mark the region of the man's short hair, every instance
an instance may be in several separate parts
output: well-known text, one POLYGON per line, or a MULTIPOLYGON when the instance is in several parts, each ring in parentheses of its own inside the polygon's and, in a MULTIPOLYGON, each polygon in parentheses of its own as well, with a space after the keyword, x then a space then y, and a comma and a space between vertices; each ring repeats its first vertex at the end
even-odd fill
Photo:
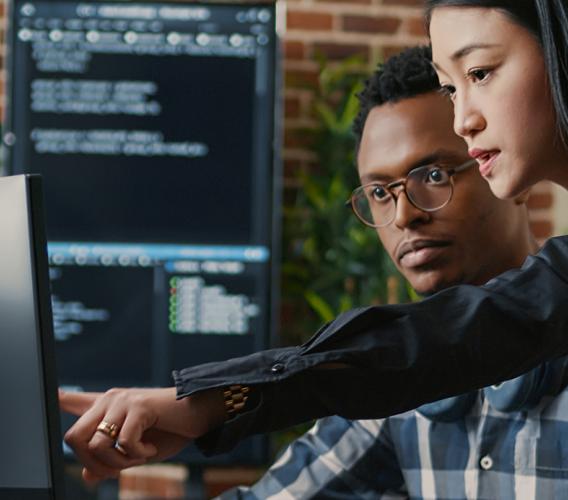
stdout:
POLYGON ((396 102, 403 99, 434 91, 439 88, 439 81, 436 73, 431 63, 431 49, 427 46, 418 46, 407 49, 396 55, 391 57, 384 63, 379 65, 370 78, 366 80, 364 88, 358 95, 360 106, 359 112, 353 123, 353 129, 356 139, 356 151, 358 151, 365 123, 369 114, 374 107, 390 102, 396 102))

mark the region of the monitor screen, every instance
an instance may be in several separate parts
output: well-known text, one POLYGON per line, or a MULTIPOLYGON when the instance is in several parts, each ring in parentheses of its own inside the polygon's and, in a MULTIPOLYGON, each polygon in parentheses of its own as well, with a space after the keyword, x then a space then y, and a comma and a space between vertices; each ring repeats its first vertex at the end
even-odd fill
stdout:
POLYGON ((46 246, 43 223, 41 194, 38 177, 15 176, 0 179, 0 310, 0 392, 2 396, 2 407, 0 414, 0 500, 43 500, 61 498, 62 465, 54 358, 53 334, 50 309, 46 246))
MULTIPOLYGON (((273 330, 275 258, 278 197, 275 172, 276 16, 274 3, 214 4, 187 2, 116 2, 60 0, 14 1, 11 16, 8 118, 4 136, 10 173, 37 172, 44 176, 51 285, 60 383, 81 390, 101 390, 113 386, 170 385, 172 369, 238 356, 268 347, 273 330)), ((239 459, 259 461, 265 444, 244 450, 239 459)))

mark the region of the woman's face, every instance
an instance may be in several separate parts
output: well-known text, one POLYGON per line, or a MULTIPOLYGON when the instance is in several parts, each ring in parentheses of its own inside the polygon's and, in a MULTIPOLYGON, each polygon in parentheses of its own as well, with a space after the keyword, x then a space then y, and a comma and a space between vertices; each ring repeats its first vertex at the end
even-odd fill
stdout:
POLYGON ((457 134, 465 138, 471 155, 478 159, 480 172, 489 183, 494 193, 501 198, 514 197, 541 179, 549 179, 568 187, 568 152, 557 137, 555 116, 541 47, 529 31, 512 21, 502 12, 491 8, 439 7, 432 12, 430 31, 434 63, 442 86, 454 102, 454 128, 457 134))

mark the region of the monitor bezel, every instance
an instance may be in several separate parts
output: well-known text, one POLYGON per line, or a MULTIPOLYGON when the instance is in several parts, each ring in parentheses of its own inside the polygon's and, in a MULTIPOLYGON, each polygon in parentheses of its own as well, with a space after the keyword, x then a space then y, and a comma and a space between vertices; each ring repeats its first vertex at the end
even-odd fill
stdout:
MULTIPOLYGON (((17 219, 23 221, 22 238, 18 237, 16 244, 25 242, 27 248, 20 250, 26 253, 25 258, 28 267, 21 279, 25 279, 27 283, 24 289, 31 289, 31 296, 28 303, 34 311, 25 310, 25 314, 33 314, 33 321, 29 327, 34 329, 35 345, 30 345, 38 355, 32 357, 36 359, 39 393, 41 400, 40 405, 45 418, 43 430, 45 434, 47 452, 44 456, 47 461, 47 485, 39 487, 16 487, 0 488, 0 499, 25 498, 63 500, 65 491, 64 474, 64 466, 60 425, 57 381, 55 359, 55 349, 47 259, 47 246, 44 221, 42 183, 40 176, 31 174, 24 174, 16 176, 0 177, 0 185, 6 184, 8 191, 16 189, 17 193, 15 210, 24 216, 17 219)), ((6 245, 11 245, 9 240, 6 245)))
POLYGON ((36 313, 36 323, 41 354, 45 405, 46 409, 51 481, 51 488, 54 499, 59 500, 64 498, 64 466, 58 396, 58 387, 56 371, 55 348, 51 303, 49 274, 48 265, 42 185, 41 176, 27 173, 25 176, 28 205, 29 234, 31 245, 32 278, 35 293, 34 302, 36 313))

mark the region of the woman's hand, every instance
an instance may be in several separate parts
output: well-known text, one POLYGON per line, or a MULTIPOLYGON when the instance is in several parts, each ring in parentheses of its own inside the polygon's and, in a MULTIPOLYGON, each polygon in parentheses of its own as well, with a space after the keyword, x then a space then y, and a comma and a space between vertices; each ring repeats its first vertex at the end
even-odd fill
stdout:
POLYGON ((221 424, 225 418, 222 392, 218 390, 208 391, 176 401, 175 388, 159 389, 112 389, 104 393, 71 393, 60 391, 60 409, 81 417, 65 435, 65 440, 73 449, 84 466, 83 477, 90 482, 118 476, 121 470, 146 463, 150 460, 161 460, 178 452, 194 438, 221 424))

